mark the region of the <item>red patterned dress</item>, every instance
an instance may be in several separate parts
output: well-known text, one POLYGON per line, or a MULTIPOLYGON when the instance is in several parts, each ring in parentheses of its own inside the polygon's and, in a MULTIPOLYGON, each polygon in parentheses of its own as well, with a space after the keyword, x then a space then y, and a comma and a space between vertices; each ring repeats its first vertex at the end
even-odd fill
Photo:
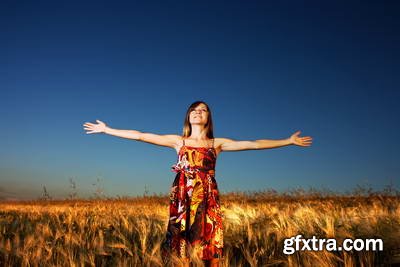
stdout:
POLYGON ((223 215, 220 208, 219 193, 214 175, 215 174, 216 154, 214 147, 209 148, 203 147, 194 147, 186 146, 183 139, 183 145, 179 151, 177 163, 172 166, 172 170, 177 173, 171 188, 170 195, 170 216, 168 224, 166 239, 163 245, 163 256, 167 257, 171 252, 175 255, 181 258, 189 258, 189 250, 195 253, 203 260, 209 260, 213 258, 222 258, 223 254, 223 234, 222 221, 223 215))

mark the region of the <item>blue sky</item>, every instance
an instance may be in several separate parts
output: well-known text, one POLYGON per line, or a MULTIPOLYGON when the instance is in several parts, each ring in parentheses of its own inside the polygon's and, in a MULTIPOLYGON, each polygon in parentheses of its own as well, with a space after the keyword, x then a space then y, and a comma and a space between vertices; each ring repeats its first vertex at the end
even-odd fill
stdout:
POLYGON ((357 185, 367 185, 377 189, 392 183, 399 189, 399 115, 400 25, 398 4, 393 1, 372 1, 363 4, 337 0, 333 3, 286 1, 246 1, 156 2, 116 1, 112 2, 4 1, 0 13, 0 27, 2 34, 0 45, 0 128, 0 198, 35 198, 41 195, 43 185, 53 197, 65 198, 70 191, 69 177, 75 181, 79 197, 93 196, 97 178, 101 179, 100 186, 108 196, 131 196, 143 194, 145 187, 152 193, 167 193, 175 176, 169 169, 176 160, 176 152, 172 149, 101 134, 86 135, 82 124, 100 119, 112 128, 136 130, 161 134, 181 134, 185 112, 189 105, 196 100, 207 101, 212 111, 216 136, 239 140, 284 139, 300 129, 302 136, 313 136, 313 146, 305 148, 294 146, 258 151, 222 152, 217 160, 216 177, 220 191, 272 189, 283 190, 299 187, 327 188, 338 191, 350 190, 357 185))

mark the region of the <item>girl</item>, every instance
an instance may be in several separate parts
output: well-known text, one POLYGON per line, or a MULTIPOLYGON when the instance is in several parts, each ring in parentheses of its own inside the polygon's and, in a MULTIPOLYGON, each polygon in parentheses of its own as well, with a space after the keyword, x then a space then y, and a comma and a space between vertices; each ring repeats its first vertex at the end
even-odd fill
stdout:
POLYGON ((190 256, 194 255, 204 260, 205 264, 212 267, 219 265, 219 260, 223 258, 223 235, 222 220, 223 216, 221 212, 218 187, 214 176, 216 159, 221 151, 236 151, 275 148, 289 145, 310 146, 312 141, 312 137, 299 137, 300 130, 287 139, 275 140, 236 141, 226 138, 214 138, 211 111, 208 105, 202 101, 196 101, 189 106, 185 118, 183 130, 183 135, 161 135, 140 132, 135 130, 122 130, 109 128, 103 122, 96 120, 98 124, 88 123, 84 124, 87 134, 96 133, 105 133, 111 135, 159 145, 174 148, 179 156, 177 162, 171 169, 177 173, 171 188, 169 209, 170 215, 165 242, 162 247, 163 259, 167 259, 172 255, 179 257, 186 263, 182 266, 189 266, 190 256))

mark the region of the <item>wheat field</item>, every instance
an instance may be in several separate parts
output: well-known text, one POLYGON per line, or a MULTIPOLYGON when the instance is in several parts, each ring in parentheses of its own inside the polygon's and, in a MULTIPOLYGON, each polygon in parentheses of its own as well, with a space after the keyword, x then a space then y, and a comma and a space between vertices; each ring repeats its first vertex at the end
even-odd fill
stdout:
MULTIPOLYGON (((271 194, 271 192, 221 194, 221 202, 224 215, 224 259, 220 262, 220 266, 393 266, 400 261, 400 195, 371 194, 367 195, 350 195, 344 196, 297 192, 293 194, 271 194), (301 233, 304 237, 335 238, 340 243, 345 238, 381 238, 384 243, 384 251, 299 251, 289 255, 283 254, 283 240, 301 233)), ((132 198, 77 200, 42 200, 38 201, 0 202, 0 266, 166 266, 161 256, 160 246, 165 236, 168 218, 168 196, 158 196, 154 195, 132 198)), ((194 258, 191 266, 203 266, 202 262, 194 258)), ((171 259, 169 266, 177 266, 179 259, 171 259)))

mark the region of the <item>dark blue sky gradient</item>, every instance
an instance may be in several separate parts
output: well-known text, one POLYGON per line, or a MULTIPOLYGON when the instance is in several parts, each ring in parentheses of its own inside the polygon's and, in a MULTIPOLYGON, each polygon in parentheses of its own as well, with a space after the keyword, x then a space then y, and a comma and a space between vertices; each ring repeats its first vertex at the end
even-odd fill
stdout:
POLYGON ((150 193, 168 192, 174 176, 169 167, 176 161, 176 152, 172 149, 101 134, 86 135, 82 124, 100 119, 113 128, 131 129, 162 134, 181 134, 186 109, 195 100, 204 100, 211 106, 216 136, 244 140, 287 138, 297 130, 314 139, 311 147, 305 148, 294 146, 258 151, 224 152, 218 157, 216 175, 220 191, 245 190, 303 188, 314 187, 342 191, 349 190, 358 185, 369 185, 377 189, 392 183, 399 188, 399 114, 400 33, 399 5, 392 1, 378 1, 362 3, 308 1, 304 3, 292 1, 217 2, 154 2, 48 1, 4 1, 0 10, 0 28, 2 35, 0 45, 0 121, 0 198, 37 198, 44 184, 52 196, 61 198, 69 195, 69 177, 76 181, 79 197, 94 195, 96 178, 101 178, 100 185, 108 196, 130 196, 143 194, 145 185, 150 193))

